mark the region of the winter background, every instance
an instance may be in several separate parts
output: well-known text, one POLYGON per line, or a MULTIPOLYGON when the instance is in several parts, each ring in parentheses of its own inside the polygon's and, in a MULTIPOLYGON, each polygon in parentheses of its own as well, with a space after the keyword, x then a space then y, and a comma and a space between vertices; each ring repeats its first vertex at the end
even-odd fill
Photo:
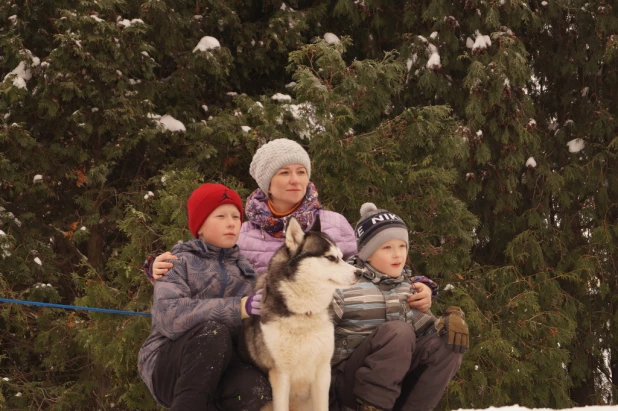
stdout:
MULTIPOLYGON (((230 185, 246 197, 257 187, 247 171, 254 151, 264 142, 285 136, 305 145, 313 160, 312 178, 324 207, 342 213, 354 225, 360 205, 369 200, 404 217, 410 229, 410 268, 440 283, 440 294, 432 309, 439 315, 449 304, 464 307, 471 330, 471 346, 457 375, 448 388, 438 409, 544 409, 615 408, 618 398, 615 379, 618 374, 618 277, 618 7, 604 0, 483 1, 313 0, 56 0, 52 2, 5 0, 0 5, 0 297, 7 299, 148 313, 153 288, 140 269, 146 256, 190 238, 184 209, 189 192, 206 180, 230 185)), ((1 302, 0 313, 0 409, 109 410, 148 410, 157 408, 136 370, 137 353, 151 326, 146 317, 1 302)))

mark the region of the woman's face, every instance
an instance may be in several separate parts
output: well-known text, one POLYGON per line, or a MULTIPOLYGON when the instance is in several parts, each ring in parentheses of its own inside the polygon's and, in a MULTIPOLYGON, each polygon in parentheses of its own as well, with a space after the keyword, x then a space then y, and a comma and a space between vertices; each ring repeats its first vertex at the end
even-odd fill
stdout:
POLYGON ((289 210, 295 205, 301 201, 305 195, 309 180, 306 168, 300 164, 289 164, 279 169, 271 179, 269 191, 271 202, 277 212, 285 212, 289 210))

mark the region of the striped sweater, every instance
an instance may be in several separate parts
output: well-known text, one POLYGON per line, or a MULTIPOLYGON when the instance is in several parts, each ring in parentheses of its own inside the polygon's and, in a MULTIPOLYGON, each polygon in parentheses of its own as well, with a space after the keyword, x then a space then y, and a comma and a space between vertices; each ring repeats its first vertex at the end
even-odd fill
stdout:
MULTIPOLYGON (((429 330, 437 319, 430 311, 421 312, 408 306, 407 299, 415 290, 410 286, 414 282, 421 282, 429 286, 435 295, 437 291, 437 284, 425 277, 419 276, 411 278, 407 267, 399 278, 391 278, 365 266, 364 274, 358 282, 350 288, 336 290, 332 306, 335 325, 335 350, 331 363, 334 365, 346 359, 362 341, 365 337, 373 332, 377 327, 386 322, 395 320, 406 321, 414 326, 417 336, 421 336, 429 330)), ((354 260, 350 262, 358 266, 354 260)))

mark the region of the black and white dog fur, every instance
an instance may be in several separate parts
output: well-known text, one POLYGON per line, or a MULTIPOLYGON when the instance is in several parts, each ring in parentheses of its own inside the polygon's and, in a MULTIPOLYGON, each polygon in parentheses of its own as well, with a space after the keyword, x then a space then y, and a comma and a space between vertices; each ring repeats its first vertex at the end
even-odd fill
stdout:
POLYGON ((328 397, 331 375, 330 361, 334 351, 334 328, 329 311, 335 290, 355 284, 361 272, 351 265, 342 260, 342 252, 326 234, 320 232, 319 218, 309 232, 305 233, 296 219, 291 218, 286 229, 285 243, 274 255, 269 264, 268 271, 258 279, 256 289, 265 288, 262 315, 244 320, 244 338, 247 350, 253 362, 268 374, 274 401, 262 410, 271 409, 275 411, 288 411, 291 407, 296 410, 328 411, 328 397))

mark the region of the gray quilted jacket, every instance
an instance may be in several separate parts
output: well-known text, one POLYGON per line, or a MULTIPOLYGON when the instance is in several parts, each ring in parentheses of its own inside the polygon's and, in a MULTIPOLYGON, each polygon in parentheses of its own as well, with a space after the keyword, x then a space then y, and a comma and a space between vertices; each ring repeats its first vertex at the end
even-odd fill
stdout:
POLYGON ((178 339, 186 331, 203 322, 211 320, 227 325, 235 336, 241 328, 241 312, 240 301, 242 297, 251 294, 256 274, 248 260, 240 254, 238 246, 228 249, 218 248, 205 243, 198 238, 175 246, 171 252, 180 259, 173 262, 174 266, 164 277, 155 283, 152 310, 152 322, 151 333, 140 349, 138 360, 138 368, 141 376, 152 393, 152 375, 156 362, 159 349, 169 341, 178 339))

